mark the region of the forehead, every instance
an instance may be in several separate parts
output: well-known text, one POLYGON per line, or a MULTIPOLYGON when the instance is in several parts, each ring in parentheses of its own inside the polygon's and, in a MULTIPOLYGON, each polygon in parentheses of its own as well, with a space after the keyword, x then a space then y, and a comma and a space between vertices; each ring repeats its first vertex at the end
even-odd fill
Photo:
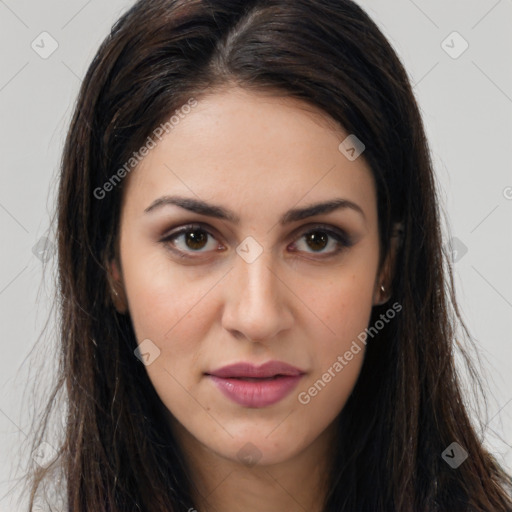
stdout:
POLYGON ((375 213, 375 194, 373 176, 363 157, 351 161, 337 148, 349 134, 324 112, 299 100, 246 91, 239 89, 231 89, 196 100, 197 104, 179 117, 171 130, 156 145, 129 175, 125 184, 125 202, 143 210, 157 197, 164 194, 182 193, 231 205, 236 210, 267 209, 274 204, 278 209, 283 203, 310 202, 327 199, 340 194, 355 202, 363 203, 370 216, 375 213))

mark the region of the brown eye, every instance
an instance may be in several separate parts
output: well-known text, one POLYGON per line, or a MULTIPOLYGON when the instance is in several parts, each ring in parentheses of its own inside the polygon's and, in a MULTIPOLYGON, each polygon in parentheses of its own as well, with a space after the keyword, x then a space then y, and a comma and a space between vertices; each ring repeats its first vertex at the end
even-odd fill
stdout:
MULTIPOLYGON (((322 226, 318 226, 302 235, 299 241, 305 240, 306 249, 302 252, 313 254, 317 253, 320 255, 331 256, 339 253, 344 248, 349 247, 353 244, 349 237, 344 233, 325 228, 322 226), (332 250, 323 250, 330 246, 332 250)), ((293 245, 296 250, 302 251, 300 247, 297 241, 293 245)))
POLYGON ((321 250, 325 248, 328 242, 329 236, 324 232, 318 231, 314 231, 316 232, 311 232, 305 235, 304 235, 308 244, 308 246, 317 251, 321 250))
POLYGON ((219 244, 214 242, 210 242, 209 237, 214 241, 215 239, 211 233, 198 225, 189 225, 181 228, 175 232, 171 233, 161 240, 161 242, 169 245, 171 249, 179 253, 184 257, 186 257, 188 253, 204 253, 217 248, 219 244), (210 247, 208 249, 208 243, 210 243, 210 247), (202 250, 206 248, 209 250, 202 250))
POLYGON ((196 230, 192 231, 188 231, 184 233, 185 237, 184 242, 188 248, 196 250, 203 248, 206 242, 207 242, 208 234, 202 230, 196 230))

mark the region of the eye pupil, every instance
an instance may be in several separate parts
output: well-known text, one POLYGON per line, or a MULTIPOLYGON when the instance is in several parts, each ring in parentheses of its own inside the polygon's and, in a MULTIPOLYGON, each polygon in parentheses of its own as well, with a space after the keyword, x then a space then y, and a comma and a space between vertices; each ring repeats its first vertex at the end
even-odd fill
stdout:
POLYGON ((193 231, 188 231, 186 234, 186 244, 189 248, 194 249, 199 249, 205 246, 200 244, 207 241, 207 235, 204 231, 198 230, 193 231), (188 244, 192 241, 192 245, 188 244), (194 244, 199 244, 199 248, 197 245, 194 244), (199 235, 196 234, 199 233, 199 235))
POLYGON ((311 244, 310 246, 311 248, 316 250, 320 250, 324 249, 327 243, 328 239, 328 237, 326 233, 320 231, 316 231, 310 233, 306 235, 308 238, 308 244, 312 241, 313 245, 317 244, 320 242, 321 247, 311 247, 311 244))

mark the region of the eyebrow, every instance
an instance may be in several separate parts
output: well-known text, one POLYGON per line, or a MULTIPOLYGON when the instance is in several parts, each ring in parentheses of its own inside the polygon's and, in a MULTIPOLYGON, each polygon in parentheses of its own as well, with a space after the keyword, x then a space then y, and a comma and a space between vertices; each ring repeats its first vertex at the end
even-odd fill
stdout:
MULTIPOLYGON (((190 211, 207 216, 229 221, 236 224, 240 223, 240 218, 234 212, 223 207, 205 202, 197 199, 179 196, 162 196, 154 201, 151 205, 147 207, 144 211, 148 213, 168 205, 175 205, 190 211)), ((366 218, 364 212, 360 206, 349 200, 341 198, 335 198, 330 200, 309 205, 302 208, 294 208, 289 210, 282 215, 279 220, 280 225, 284 225, 317 215, 329 213, 338 209, 351 209, 361 214, 366 222, 366 218)))

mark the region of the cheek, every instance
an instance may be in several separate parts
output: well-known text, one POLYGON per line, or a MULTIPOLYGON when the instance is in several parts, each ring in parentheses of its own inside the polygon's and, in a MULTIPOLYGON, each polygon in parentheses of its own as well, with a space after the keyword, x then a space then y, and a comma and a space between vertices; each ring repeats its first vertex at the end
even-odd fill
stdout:
MULTIPOLYGON (((160 394, 170 387, 176 395, 177 380, 183 380, 176 373, 175 362, 179 361, 184 366, 190 366, 197 350, 190 330, 189 316, 197 314, 194 306, 200 299, 195 286, 185 286, 184 275, 177 266, 171 265, 168 257, 159 245, 143 241, 142 237, 138 238, 131 232, 122 233, 120 247, 124 282, 132 325, 136 340, 140 344, 145 342, 153 356, 145 368, 156 390, 160 394), (173 338, 172 347, 166 340, 173 338)), ((195 329, 200 328, 200 324, 196 322, 195 329)))
POLYGON ((202 340, 206 339, 212 323, 214 314, 211 303, 206 293, 216 282, 213 278, 192 279, 190 273, 184 272, 160 255, 158 259, 150 255, 145 259, 143 252, 133 252, 123 263, 123 268, 132 324, 138 344, 148 338, 158 349, 158 356, 145 368, 157 393, 168 409, 174 412, 185 412, 185 421, 192 421, 196 416, 204 421, 204 410, 192 396, 196 394, 196 386, 203 369, 199 363, 205 356, 202 340))
POLYGON ((321 275, 308 275, 294 284, 294 291, 310 308, 313 314, 309 315, 309 327, 316 326, 319 339, 323 340, 320 353, 329 354, 337 350, 343 350, 346 345, 350 346, 351 340, 367 327, 370 317, 373 305, 375 277, 377 268, 378 248, 373 246, 364 251, 358 251, 345 260, 338 266, 331 269, 321 275), (319 321, 314 322, 316 316, 319 321))
POLYGON ((307 322, 301 328, 308 333, 307 338, 315 341, 311 351, 313 371, 298 390, 297 401, 310 413, 327 422, 331 421, 344 406, 357 381, 363 363, 366 346, 363 334, 370 320, 373 304, 373 293, 377 261, 374 253, 368 253, 366 258, 359 259, 338 270, 336 276, 320 289, 304 286, 298 287, 298 291, 317 316, 309 315, 307 322))
POLYGON ((182 326, 185 317, 195 314, 195 306, 200 300, 205 291, 204 286, 194 286, 195 279, 178 265, 171 262, 170 257, 159 243, 152 243, 144 239, 141 234, 133 233, 127 233, 121 240, 121 250, 124 282, 128 299, 130 314, 138 342, 151 335, 161 341, 168 335, 174 332, 177 326, 182 326))
POLYGON ((365 327, 370 315, 373 297, 373 276, 370 278, 369 272, 367 276, 352 274, 346 276, 342 276, 336 283, 332 283, 328 288, 324 288, 322 293, 317 294, 315 301, 318 305, 318 309, 322 311, 325 323, 333 330, 336 338, 346 338, 346 335, 352 333, 354 326, 365 327))
POLYGON ((137 265, 127 269, 127 291, 132 324, 138 341, 149 338, 158 346, 163 355, 172 354, 170 361, 182 361, 188 357, 196 357, 200 348, 197 342, 203 338, 211 320, 211 307, 209 307, 205 291, 209 290, 215 283, 209 279, 191 281, 185 272, 181 272, 167 264, 151 265, 137 265))

